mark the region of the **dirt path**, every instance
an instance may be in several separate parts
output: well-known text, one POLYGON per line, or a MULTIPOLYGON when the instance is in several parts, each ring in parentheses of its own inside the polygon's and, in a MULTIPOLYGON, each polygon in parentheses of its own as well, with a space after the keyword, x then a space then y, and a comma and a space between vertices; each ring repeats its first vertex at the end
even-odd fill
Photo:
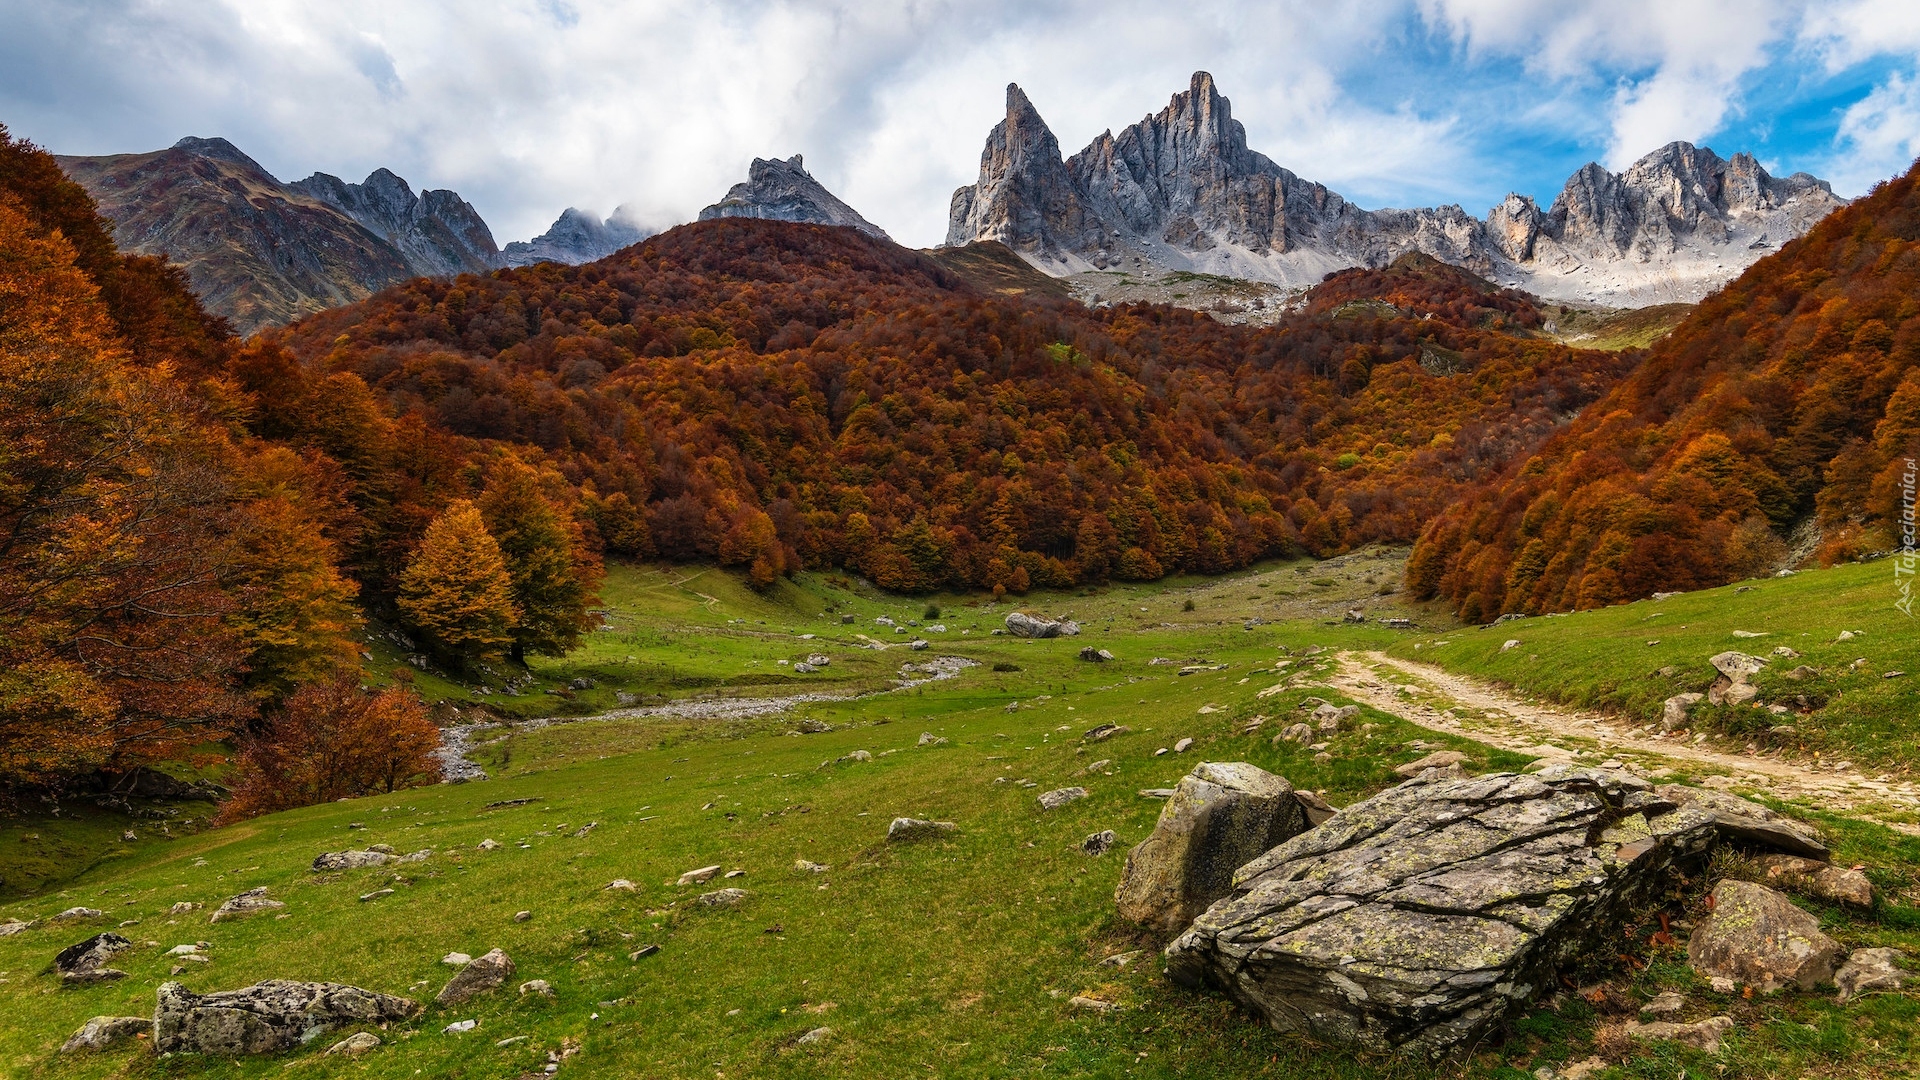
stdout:
POLYGON ((1704 786, 1750 789, 1824 809, 1877 820, 1906 833, 1920 835, 1920 825, 1890 819, 1920 812, 1920 791, 1912 783, 1860 775, 1856 770, 1824 768, 1762 756, 1733 753, 1695 742, 1685 731, 1676 736, 1641 735, 1610 717, 1527 701, 1493 686, 1429 665, 1372 652, 1343 652, 1329 684, 1352 698, 1424 726, 1452 731, 1504 749, 1551 758, 1575 750, 1592 762, 1612 757, 1647 772, 1676 767, 1704 776, 1704 786), (1410 692, 1385 680, 1388 673, 1411 677, 1416 688, 1410 692), (1448 712, 1456 706, 1467 716, 1448 712))

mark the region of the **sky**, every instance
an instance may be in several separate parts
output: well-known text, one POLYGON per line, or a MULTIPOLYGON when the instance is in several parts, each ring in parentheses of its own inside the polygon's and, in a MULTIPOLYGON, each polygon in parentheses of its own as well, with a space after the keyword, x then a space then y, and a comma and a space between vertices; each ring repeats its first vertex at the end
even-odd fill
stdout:
POLYGON ((323 171, 354 180, 387 166, 419 188, 454 188, 477 207, 501 244, 542 232, 567 205, 625 216, 653 230, 687 221, 744 177, 751 158, 802 155, 812 175, 902 243, 928 247, 943 240, 952 190, 975 179, 984 138, 1003 114, 1006 83, 1023 87, 1068 153, 1164 107, 1195 70, 1210 70, 1255 150, 1367 207, 1460 204, 1476 216, 1514 190, 1548 204, 1571 172, 1591 160, 1617 170, 1673 139, 1753 154, 1773 173, 1814 172, 1849 197, 1906 168, 1920 151, 1920 3, 1915 0, 1172 0, 637 0, 0 0, 0 123, 58 154, 101 154, 158 150, 187 135, 228 138, 284 181, 323 171))

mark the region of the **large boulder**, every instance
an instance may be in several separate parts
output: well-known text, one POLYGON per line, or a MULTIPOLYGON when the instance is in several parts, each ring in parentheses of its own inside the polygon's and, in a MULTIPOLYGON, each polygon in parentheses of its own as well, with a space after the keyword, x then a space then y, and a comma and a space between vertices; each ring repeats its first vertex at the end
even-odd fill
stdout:
POLYGON ((1738 844, 1772 849, 1821 861, 1828 860, 1829 850, 1812 826, 1781 814, 1751 801, 1721 792, 1670 784, 1654 789, 1661 798, 1699 811, 1711 817, 1723 838, 1738 844))
POLYGON ((1710 818, 1655 796, 1646 783, 1624 772, 1550 766, 1533 775, 1497 774, 1450 780, 1433 771, 1341 810, 1324 823, 1239 868, 1230 895, 1210 907, 1167 950, 1169 976, 1180 984, 1221 989, 1280 1029, 1301 1031, 1333 1045, 1439 1055, 1476 1040, 1553 984, 1554 973, 1598 942, 1615 935, 1628 912, 1674 885, 1676 863, 1700 858, 1715 838, 1710 818))
POLYGON ((1203 762, 1179 782, 1149 837, 1130 851, 1115 897, 1121 916, 1168 934, 1178 933, 1202 911, 1232 890, 1234 872, 1242 865, 1307 829, 1307 815, 1288 780, 1244 762, 1203 762))
POLYGON ((1822 983, 1831 982, 1846 953, 1839 944, 1820 930, 1818 919, 1796 906, 1783 894, 1754 883, 1729 879, 1721 881, 1712 891, 1710 914, 1693 930, 1688 947, 1689 964, 1706 979, 1730 980, 1768 992, 1791 985, 1807 991, 1822 983))
POLYGON ((115 955, 133 948, 133 943, 124 936, 111 932, 103 932, 63 949, 54 957, 54 968, 64 982, 75 983, 95 982, 126 977, 126 973, 109 967, 108 963, 115 955))
POLYGON ((1081 630, 1073 620, 1052 620, 1014 611, 1005 618, 1006 631, 1013 636, 1029 638, 1050 638, 1076 636, 1081 630))
POLYGON ((323 853, 315 858, 311 868, 316 871, 329 871, 378 867, 399 861, 399 857, 390 853, 371 850, 358 851, 350 850, 346 851, 323 853))
POLYGON ((154 1050, 159 1053, 196 1053, 227 1056, 284 1052, 338 1027, 357 1024, 372 1025, 404 1020, 416 1015, 422 1007, 413 1000, 336 983, 271 980, 236 990, 200 995, 173 981, 158 988, 153 1027, 154 1050))
POLYGON ((515 973, 515 964, 502 950, 496 948, 467 963, 452 977, 435 999, 436 1003, 443 1007, 457 1006, 479 995, 496 989, 515 973))
POLYGON ((236 895, 223 903, 210 918, 210 923, 218 923, 246 918, 269 911, 285 909, 286 903, 268 898, 268 887, 260 886, 236 895))

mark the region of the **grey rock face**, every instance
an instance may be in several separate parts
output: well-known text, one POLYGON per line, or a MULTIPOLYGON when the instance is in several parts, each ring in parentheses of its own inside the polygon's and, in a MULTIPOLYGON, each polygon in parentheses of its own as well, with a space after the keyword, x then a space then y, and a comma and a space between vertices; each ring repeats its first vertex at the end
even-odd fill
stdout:
POLYGON ((1076 786, 1044 792, 1037 798, 1042 810, 1053 810, 1088 796, 1089 792, 1083 787, 1076 786))
POLYGON ((119 1042, 134 1038, 152 1028, 153 1022, 150 1017, 128 1016, 97 1016, 90 1019, 63 1044, 60 1053, 70 1053, 82 1050, 104 1050, 119 1042))
POLYGON ((1750 882, 1723 879, 1712 891, 1713 907, 1708 917, 1692 932, 1688 947, 1689 964, 1704 977, 1731 979, 1767 992, 1791 985, 1807 990, 1832 979, 1845 953, 1840 945, 1821 931, 1817 918, 1792 904, 1784 895, 1750 882))
POLYGON ((1712 819, 1724 839, 1746 845, 1754 845, 1825 862, 1830 852, 1813 827, 1747 800, 1721 792, 1678 785, 1662 785, 1655 790, 1659 797, 1700 811, 1712 819))
POLYGON ((1708 817, 1655 796, 1644 782, 1617 771, 1550 769, 1534 775, 1499 774, 1434 782, 1423 776, 1351 806, 1237 870, 1230 895, 1209 907, 1167 951, 1169 976, 1183 984, 1219 988, 1282 1030, 1300 1030, 1332 1044, 1438 1055, 1471 1041, 1549 986, 1555 969, 1609 933, 1632 907, 1672 885, 1674 864, 1705 852, 1714 836, 1708 817))
POLYGON ((108 968, 108 962, 115 956, 134 947, 133 943, 124 936, 111 932, 104 932, 65 948, 54 957, 54 967, 65 982, 90 982, 125 977, 125 972, 108 968))
POLYGON ((293 1048, 339 1026, 354 1024, 374 1025, 408 1019, 421 1011, 418 1003, 406 998, 383 994, 344 984, 271 980, 237 990, 199 995, 172 981, 158 988, 156 1011, 152 1022, 154 1049, 157 1053, 197 1053, 229 1056, 278 1052, 293 1048))
POLYGON ((481 994, 497 989, 513 975, 515 968, 513 961, 501 950, 496 948, 464 965, 449 981, 435 999, 436 1004, 443 1007, 457 1006, 481 994))
POLYGON ((1078 635, 1080 631, 1079 625, 1071 620, 1053 620, 1013 611, 1005 618, 1005 628, 1011 636, 1044 639, 1078 635))
POLYGON ((1696 299, 1842 204, 1825 182, 1802 174, 1777 180, 1744 153, 1728 161, 1687 143, 1670 143, 1616 175, 1593 163, 1575 173, 1544 212, 1531 197, 1511 195, 1479 222, 1457 207, 1364 211, 1323 186, 1305 180, 1248 147, 1244 130, 1206 72, 1198 72, 1165 109, 1115 133, 1107 132, 1063 162, 1057 141, 1023 91, 1008 86, 1006 118, 989 134, 976 184, 954 192, 946 244, 955 247, 986 239, 1002 242, 1041 269, 1056 275, 1106 269, 1200 271, 1294 286, 1316 284, 1327 272, 1353 266, 1382 266, 1413 250, 1546 296, 1630 305, 1696 299))
POLYGON ((1763 856, 1757 860, 1770 881, 1776 881, 1784 888, 1823 900, 1867 909, 1873 906, 1873 891, 1871 881, 1859 871, 1797 856, 1776 854, 1763 856))
POLYGON ((311 868, 316 871, 327 871, 376 867, 399 861, 397 856, 388 853, 370 850, 358 851, 348 851, 323 853, 315 858, 311 868))
POLYGON ((700 904, 709 907, 737 907, 751 896, 750 891, 738 888, 725 888, 700 895, 697 899, 700 904))
POLYGON ((1820 922, 1774 890, 1748 882, 1725 880, 1713 887, 1713 913, 1694 930, 1686 948, 1689 964, 1704 978, 1729 978, 1767 992, 1791 985, 1807 990, 1831 980, 1845 952, 1836 941, 1820 932, 1820 922))
POLYGON ((748 182, 733 186, 722 200, 703 209, 698 216, 703 221, 732 217, 748 217, 853 228, 880 239, 890 239, 884 231, 869 222, 824 187, 805 170, 801 154, 786 160, 754 159, 750 166, 748 182))
POLYGON ((210 918, 211 924, 247 918, 268 911, 285 909, 286 903, 268 898, 268 887, 262 886, 241 893, 224 902, 210 918))
POLYGON ((905 817, 892 819, 885 838, 890 842, 910 842, 940 837, 958 832, 958 825, 952 822, 943 822, 905 817))
POLYGON ((1892 948, 1868 948, 1854 951, 1835 974, 1834 981, 1839 988, 1838 1001, 1848 1001, 1865 993, 1879 990, 1894 991, 1901 989, 1908 976, 1895 963, 1902 955, 1892 948))
POLYGON ((579 265, 604 258, 651 235, 650 231, 633 220, 624 206, 602 221, 586 211, 569 206, 546 232, 528 241, 510 242, 502 249, 499 262, 511 268, 546 262, 579 265))
POLYGON ((1736 1026, 1732 1017, 1715 1016, 1692 1024, 1663 1021, 1644 1023, 1628 1021, 1625 1032, 1632 1038, 1643 1041, 1676 1041, 1710 1054, 1719 1053, 1721 1038, 1736 1026))
POLYGON ((1153 834, 1130 851, 1115 896, 1121 916, 1164 933, 1177 933, 1215 901, 1232 891, 1235 872, 1243 865, 1307 829, 1306 815, 1288 780, 1243 762, 1203 762, 1182 779, 1159 815, 1153 834))
POLYGON ((316 173, 307 179, 289 184, 287 188, 332 205, 393 246, 415 273, 427 276, 450 276, 462 273, 487 273, 499 263, 499 252, 490 230, 474 208, 455 192, 443 189, 423 191, 416 196, 405 180, 383 167, 370 174, 362 184, 351 184, 327 173, 316 173))

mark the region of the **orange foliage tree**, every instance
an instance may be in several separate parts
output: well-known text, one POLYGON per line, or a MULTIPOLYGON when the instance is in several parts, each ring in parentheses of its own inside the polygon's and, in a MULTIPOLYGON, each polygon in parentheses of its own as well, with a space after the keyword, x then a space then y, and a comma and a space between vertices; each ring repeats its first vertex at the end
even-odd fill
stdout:
POLYGON ((227 821, 344 798, 389 792, 414 784, 438 782, 442 770, 435 752, 440 746, 439 731, 412 690, 395 686, 374 695, 360 690, 350 673, 326 681, 307 684, 287 698, 281 708, 269 715, 259 732, 246 740, 239 760, 240 770, 232 799, 222 808, 221 817, 227 821))
POLYGON ((443 653, 464 662, 497 656, 514 641, 513 630, 519 616, 512 599, 514 582, 498 543, 487 529, 479 510, 470 501, 456 500, 432 521, 400 580, 398 606, 409 623, 443 653))

